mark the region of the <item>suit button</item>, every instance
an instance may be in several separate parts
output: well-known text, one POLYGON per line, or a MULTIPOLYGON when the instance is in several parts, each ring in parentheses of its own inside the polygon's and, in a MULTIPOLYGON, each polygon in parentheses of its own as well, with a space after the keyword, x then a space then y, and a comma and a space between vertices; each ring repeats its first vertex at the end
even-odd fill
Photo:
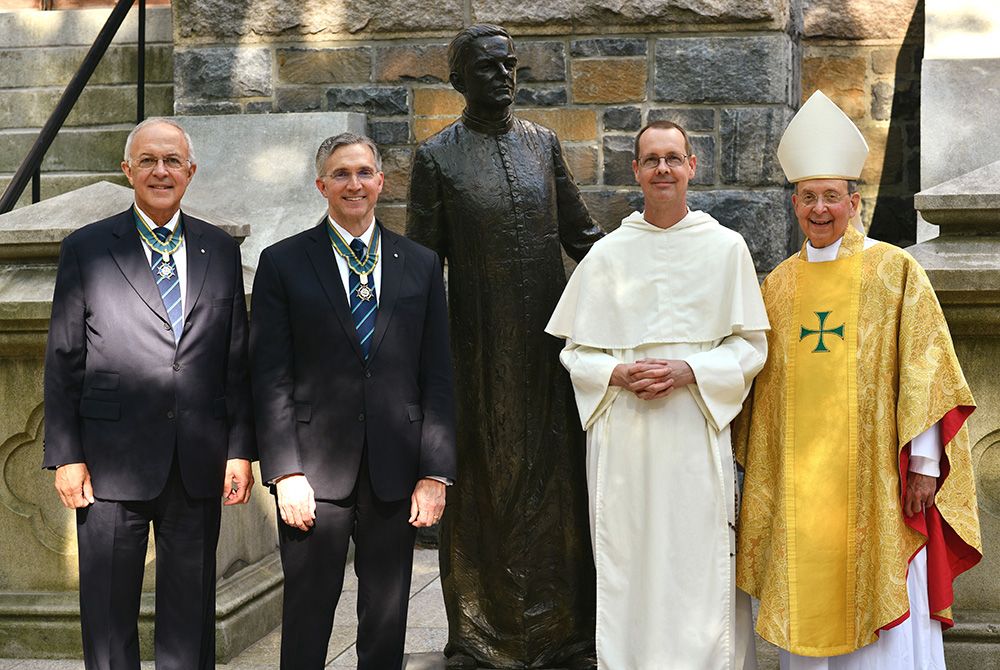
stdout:
POLYGON ((364 413, 359 413, 358 417, 358 421, 362 423, 365 419, 365 417, 364 413))
POLYGON ((172 365, 174 371, 179 371, 181 367, 178 363, 176 363, 172 365))
POLYGON ((171 325, 168 323, 164 323, 163 325, 165 330, 171 330, 171 325))
POLYGON ((364 374, 365 378, 369 378, 372 376, 372 372, 369 370, 365 370, 364 374))
POLYGON ((174 417, 174 413, 172 410, 167 412, 167 418, 169 419, 173 419, 174 417))

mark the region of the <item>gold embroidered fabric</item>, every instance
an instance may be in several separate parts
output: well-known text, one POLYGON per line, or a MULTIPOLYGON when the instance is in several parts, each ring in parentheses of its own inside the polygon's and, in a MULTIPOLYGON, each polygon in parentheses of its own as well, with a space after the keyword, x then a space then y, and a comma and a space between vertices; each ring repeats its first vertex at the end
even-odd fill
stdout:
MULTIPOLYGON (((900 502, 899 452, 911 440, 958 406, 975 406, 956 356, 944 316, 924 271, 906 251, 881 242, 863 252, 857 347, 858 454, 856 467, 855 598, 854 650, 876 640, 876 630, 899 619, 908 609, 906 578, 908 562, 927 539, 905 525, 900 502)), ((791 647, 789 628, 789 601, 785 506, 785 426, 786 360, 790 335, 798 336, 799 323, 793 323, 797 256, 791 257, 776 268, 761 287, 772 328, 768 334, 769 359, 739 417, 733 422, 733 442, 738 461, 746 468, 738 539, 737 584, 762 601, 756 631, 767 640, 794 653, 817 656, 832 654, 791 647)), ((944 449, 951 468, 935 502, 944 520, 964 542, 982 552, 967 427, 963 427, 944 449)), ((852 254, 846 237, 839 258, 852 254)), ((937 614, 950 618, 950 609, 937 614)), ((860 235, 849 227, 847 235, 860 235)), ((832 450, 844 445, 830 444, 832 450)))

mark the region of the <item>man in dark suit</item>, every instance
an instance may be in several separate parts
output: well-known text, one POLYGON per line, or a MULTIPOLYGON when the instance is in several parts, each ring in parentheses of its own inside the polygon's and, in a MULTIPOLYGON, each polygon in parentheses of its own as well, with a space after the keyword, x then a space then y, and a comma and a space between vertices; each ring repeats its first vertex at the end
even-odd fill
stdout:
POLYGON ((258 265, 251 306, 251 365, 263 480, 273 485, 280 517, 279 542, 285 578, 280 666, 284 670, 322 669, 343 582, 349 539, 356 541, 354 567, 359 580, 357 653, 359 670, 397 670, 402 662, 415 527, 436 524, 444 508, 446 487, 455 474, 453 385, 442 269, 436 254, 388 230, 375 220, 374 209, 384 181, 378 149, 369 138, 347 133, 324 140, 317 155, 317 186, 328 202, 328 214, 319 225, 265 249, 258 265))
POLYGON ((253 481, 250 464, 255 455, 248 370, 246 307, 239 247, 228 233, 180 212, 180 201, 196 169, 189 136, 171 120, 150 119, 136 126, 127 140, 122 168, 135 190, 135 207, 69 234, 62 246, 53 300, 44 378, 45 448, 43 467, 56 469, 55 484, 64 505, 77 510, 81 618, 85 663, 88 670, 137 670, 140 666, 137 624, 149 526, 153 522, 156 547, 155 657, 158 669, 203 670, 214 669, 216 552, 221 516, 220 495, 227 505, 247 502, 253 481))

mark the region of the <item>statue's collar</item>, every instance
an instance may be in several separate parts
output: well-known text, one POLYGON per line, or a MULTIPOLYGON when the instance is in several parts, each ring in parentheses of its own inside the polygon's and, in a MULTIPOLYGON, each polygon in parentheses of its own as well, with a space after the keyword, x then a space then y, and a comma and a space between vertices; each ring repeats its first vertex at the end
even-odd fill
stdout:
POLYGON ((502 134, 507 132, 512 128, 513 122, 513 117, 508 108, 508 110, 504 117, 498 120, 488 120, 470 115, 467 110, 463 110, 462 117, 463 124, 470 129, 477 132, 496 135, 502 134))

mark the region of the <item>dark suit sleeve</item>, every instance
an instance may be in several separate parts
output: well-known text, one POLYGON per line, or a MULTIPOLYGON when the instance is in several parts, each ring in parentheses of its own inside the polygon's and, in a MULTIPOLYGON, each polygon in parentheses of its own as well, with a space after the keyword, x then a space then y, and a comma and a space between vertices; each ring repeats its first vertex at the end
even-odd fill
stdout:
POLYGON ((79 407, 83 387, 87 352, 86 347, 86 308, 81 271, 72 241, 69 237, 62 243, 53 298, 45 361, 44 384, 44 409, 45 441, 43 467, 54 468, 64 464, 85 462, 81 441, 79 407))
POLYGON ((430 151, 421 144, 414 152, 408 198, 408 214, 406 232, 408 238, 436 252, 442 262, 448 257, 447 238, 443 213, 443 195, 437 168, 430 151))
POLYGON ((239 458, 253 461, 257 459, 256 437, 254 431, 253 412, 249 371, 249 333, 246 302, 241 256, 238 246, 235 256, 235 276, 227 375, 227 396, 232 400, 228 455, 228 459, 239 458))
POLYGON ((446 301, 440 260, 435 257, 432 273, 427 311, 422 337, 420 367, 421 400, 424 412, 419 471, 419 477, 434 476, 444 477, 454 480, 456 476, 454 387, 450 349, 446 301))
POLYGON ((261 473, 264 483, 286 475, 305 473, 302 465, 295 421, 294 398, 293 339, 288 298, 277 267, 269 250, 265 249, 260 258, 252 290, 250 325, 250 364, 261 473))
POLYGON ((577 262, 581 261, 593 244, 606 233, 593 221, 562 152, 561 144, 553 133, 552 141, 553 165, 556 183, 560 240, 568 256, 577 262))

